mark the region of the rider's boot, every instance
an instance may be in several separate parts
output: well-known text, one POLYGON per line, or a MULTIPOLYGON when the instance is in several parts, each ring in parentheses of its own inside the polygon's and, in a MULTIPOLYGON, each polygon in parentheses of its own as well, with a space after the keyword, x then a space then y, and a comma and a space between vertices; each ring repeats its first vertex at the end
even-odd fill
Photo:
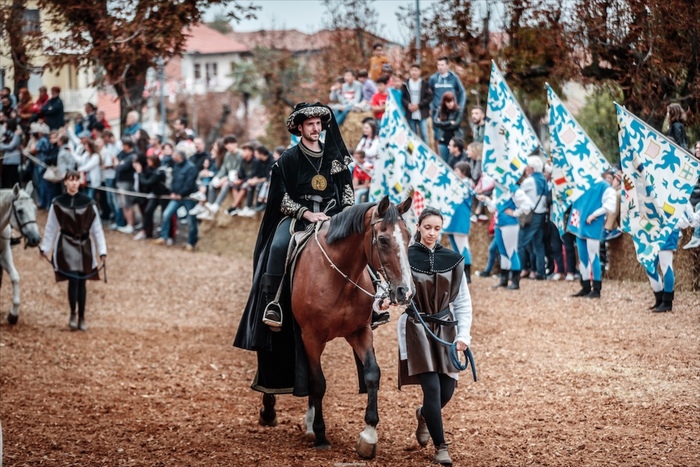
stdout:
POLYGON ((279 288, 282 280, 283 275, 276 275, 264 274, 262 281, 263 290, 266 306, 262 320, 264 324, 268 325, 274 331, 279 331, 282 326, 282 310, 279 304, 275 300, 279 288))
POLYGON ((380 325, 388 323, 390 320, 390 312, 379 312, 372 310, 372 316, 371 329, 375 329, 380 325))

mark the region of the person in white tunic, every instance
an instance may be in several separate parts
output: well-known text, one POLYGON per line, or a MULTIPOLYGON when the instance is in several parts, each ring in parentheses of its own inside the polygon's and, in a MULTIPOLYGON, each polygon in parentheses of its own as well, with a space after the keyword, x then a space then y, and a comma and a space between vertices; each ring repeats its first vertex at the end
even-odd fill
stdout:
POLYGON ((64 177, 66 192, 53 200, 49 212, 43 240, 39 248, 41 257, 45 258, 53 252, 53 265, 57 282, 67 280, 70 310, 69 329, 87 331, 85 319, 86 291, 86 280, 99 280, 99 271, 96 259, 98 255, 103 266, 108 252, 98 210, 94 200, 79 192, 80 175, 77 171, 69 170, 64 177))

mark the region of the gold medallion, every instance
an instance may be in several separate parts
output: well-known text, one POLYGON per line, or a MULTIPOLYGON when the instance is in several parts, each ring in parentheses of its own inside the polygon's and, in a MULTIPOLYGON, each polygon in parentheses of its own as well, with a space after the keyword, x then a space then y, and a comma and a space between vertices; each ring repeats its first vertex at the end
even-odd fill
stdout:
POLYGON ((318 174, 313 177, 311 181, 311 185, 313 189, 319 191, 323 191, 326 189, 327 185, 327 181, 325 177, 319 174, 318 174))

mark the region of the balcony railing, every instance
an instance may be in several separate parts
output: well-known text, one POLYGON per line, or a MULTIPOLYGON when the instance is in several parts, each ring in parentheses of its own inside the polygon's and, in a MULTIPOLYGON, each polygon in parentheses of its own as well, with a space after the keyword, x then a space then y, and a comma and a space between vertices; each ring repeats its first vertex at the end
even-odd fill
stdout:
POLYGON ((66 113, 71 112, 78 112, 83 113, 85 104, 89 102, 97 105, 98 92, 96 88, 85 88, 87 89, 73 90, 62 90, 60 96, 64 105, 64 110, 66 113))

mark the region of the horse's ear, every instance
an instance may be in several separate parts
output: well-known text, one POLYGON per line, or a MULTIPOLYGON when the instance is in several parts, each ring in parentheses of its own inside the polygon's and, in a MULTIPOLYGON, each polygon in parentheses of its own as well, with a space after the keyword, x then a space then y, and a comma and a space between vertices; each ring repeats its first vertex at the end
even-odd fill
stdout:
POLYGON ((388 196, 384 196, 379 203, 378 207, 377 208, 377 216, 381 218, 382 216, 383 218, 390 205, 390 201, 388 196))
POLYGON ((401 203, 397 206, 398 212, 402 215, 407 212, 410 208, 412 204, 412 197, 408 197, 401 203))
POLYGON ((33 184, 30 180, 25 187, 25 191, 30 197, 33 191, 33 184))
POLYGON ((16 199, 19 197, 19 193, 21 189, 19 183, 16 183, 13 188, 12 190, 14 198, 16 199))

